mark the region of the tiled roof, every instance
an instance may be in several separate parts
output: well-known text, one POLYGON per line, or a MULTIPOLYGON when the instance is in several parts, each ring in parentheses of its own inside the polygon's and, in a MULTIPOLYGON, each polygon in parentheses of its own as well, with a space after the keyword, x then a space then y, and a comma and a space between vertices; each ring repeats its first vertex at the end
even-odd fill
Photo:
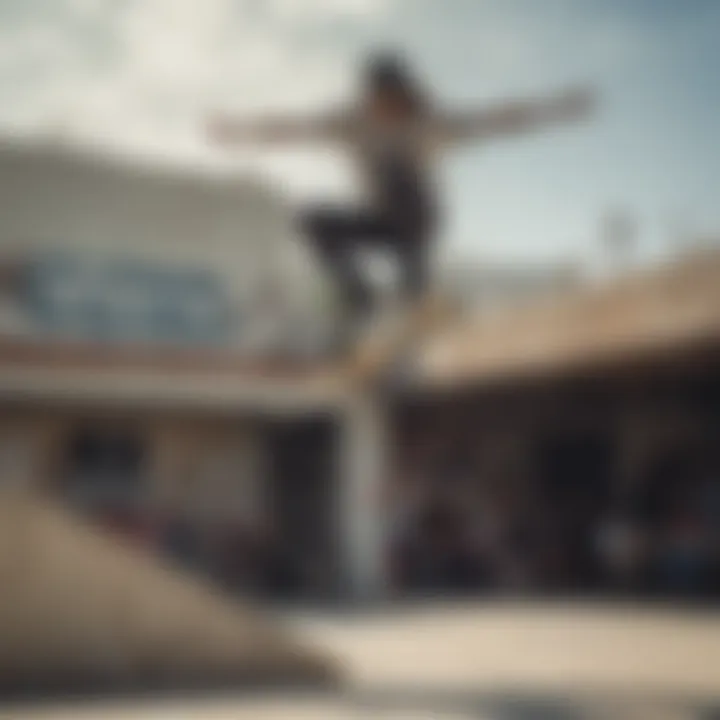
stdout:
POLYGON ((457 324, 434 336, 426 345, 419 358, 420 374, 424 382, 436 385, 449 385, 541 373, 564 372, 583 367, 596 367, 650 356, 703 343, 720 343, 720 251, 707 252, 599 286, 580 289, 532 306, 494 313, 457 324))

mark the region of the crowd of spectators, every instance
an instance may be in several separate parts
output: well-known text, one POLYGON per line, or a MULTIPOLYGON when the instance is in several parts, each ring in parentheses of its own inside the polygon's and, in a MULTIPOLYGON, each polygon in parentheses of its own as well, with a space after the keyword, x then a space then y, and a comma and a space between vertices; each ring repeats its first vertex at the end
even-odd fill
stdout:
POLYGON ((657 461, 629 484, 616 473, 561 478, 543 476, 542 463, 534 463, 525 477, 483 471, 478 453, 456 441, 439 444, 435 427, 427 438, 415 438, 395 474, 388 503, 393 574, 396 589, 399 594, 430 594, 494 592, 525 594, 584 593, 603 595, 710 598, 720 596, 720 467, 706 456, 675 454, 657 461))
MULTIPOLYGON (((527 595, 579 593, 614 596, 720 598, 720 454, 709 452, 661 452, 634 477, 620 474, 596 455, 574 463, 547 464, 535 457, 525 459, 523 472, 485 462, 491 453, 472 436, 461 432, 440 433, 436 425, 398 447, 396 466, 388 484, 387 511, 390 563, 395 590, 399 596, 497 593, 527 595)), ((301 597, 313 583, 311 558, 297 557, 270 528, 241 522, 200 524, 180 514, 148 517, 116 509, 103 514, 102 521, 111 530, 151 547, 184 568, 201 573, 233 592, 285 598, 301 597)))

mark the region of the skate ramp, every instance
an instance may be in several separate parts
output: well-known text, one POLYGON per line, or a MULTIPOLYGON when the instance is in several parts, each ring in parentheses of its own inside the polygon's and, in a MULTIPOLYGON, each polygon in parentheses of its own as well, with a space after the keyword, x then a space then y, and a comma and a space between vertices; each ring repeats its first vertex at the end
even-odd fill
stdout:
POLYGON ((299 642, 251 608, 240 608, 202 585, 117 542, 64 511, 38 499, 3 492, 0 496, 0 689, 5 694, 76 691, 80 692, 248 685, 323 685, 337 681, 337 668, 332 661, 299 642))

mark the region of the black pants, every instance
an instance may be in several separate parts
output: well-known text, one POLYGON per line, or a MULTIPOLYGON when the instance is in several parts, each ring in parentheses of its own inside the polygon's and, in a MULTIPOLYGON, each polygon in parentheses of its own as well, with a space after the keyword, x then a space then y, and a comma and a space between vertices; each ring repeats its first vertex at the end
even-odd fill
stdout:
POLYGON ((407 299, 416 300, 424 294, 428 288, 429 272, 428 247, 433 225, 430 221, 418 218, 393 218, 392 214, 360 209, 317 208, 302 215, 302 227, 312 244, 321 261, 339 285, 343 301, 349 311, 357 315, 365 314, 372 309, 373 299, 370 286, 360 271, 358 251, 367 248, 376 248, 384 250, 394 256, 400 270, 402 295, 407 299))

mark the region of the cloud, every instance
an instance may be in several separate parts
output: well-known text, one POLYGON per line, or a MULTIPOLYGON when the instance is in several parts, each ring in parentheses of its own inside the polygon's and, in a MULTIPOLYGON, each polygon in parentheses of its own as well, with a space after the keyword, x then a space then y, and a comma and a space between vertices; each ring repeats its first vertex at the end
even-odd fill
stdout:
POLYGON ((372 18, 384 13, 388 6, 385 0, 267 0, 267 5, 271 13, 282 19, 301 22, 314 21, 320 18, 326 20, 334 16, 338 17, 372 18))
MULTIPOLYGON (((36 12, 6 26, 0 37, 0 102, 0 122, 17 125, 32 124, 84 140, 162 157, 195 162, 221 163, 223 159, 208 149, 198 130, 203 114, 212 109, 231 107, 248 114, 271 107, 301 110, 328 102, 345 94, 353 74, 352 59, 347 53, 319 40, 339 22, 348 21, 357 26, 371 26, 382 22, 392 0, 218 0, 128 0, 121 4, 100 0, 66 0, 51 13, 39 5, 36 12)), ((261 164, 270 171, 283 174, 293 185, 310 187, 310 180, 335 186, 343 173, 322 169, 333 164, 320 160, 311 172, 308 158, 296 153, 285 161, 277 156, 261 164)), ((258 166, 259 158, 248 156, 232 160, 258 166)))

